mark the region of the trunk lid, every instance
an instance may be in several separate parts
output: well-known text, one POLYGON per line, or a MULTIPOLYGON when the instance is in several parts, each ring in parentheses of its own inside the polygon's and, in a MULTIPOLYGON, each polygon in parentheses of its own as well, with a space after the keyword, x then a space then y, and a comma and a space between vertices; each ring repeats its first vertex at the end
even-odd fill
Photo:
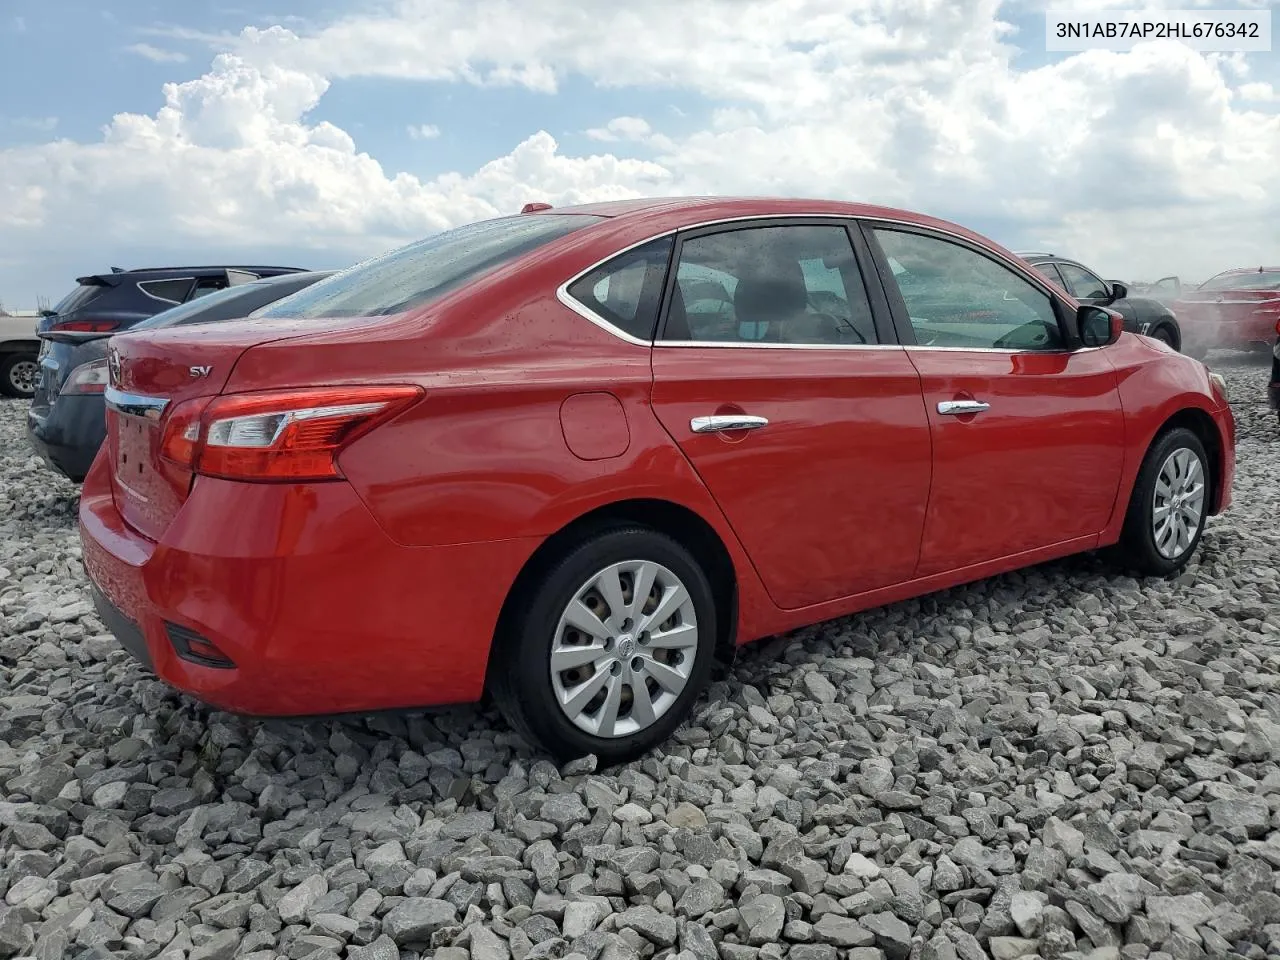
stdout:
POLYGON ((159 541, 190 493, 194 475, 160 456, 166 426, 174 412, 192 401, 211 398, 222 392, 237 362, 246 351, 261 344, 323 332, 330 327, 350 327, 353 320, 338 318, 331 320, 240 320, 214 324, 171 327, 113 337, 107 349, 110 384, 108 395, 106 453, 111 475, 114 501, 125 522, 144 537, 159 541))

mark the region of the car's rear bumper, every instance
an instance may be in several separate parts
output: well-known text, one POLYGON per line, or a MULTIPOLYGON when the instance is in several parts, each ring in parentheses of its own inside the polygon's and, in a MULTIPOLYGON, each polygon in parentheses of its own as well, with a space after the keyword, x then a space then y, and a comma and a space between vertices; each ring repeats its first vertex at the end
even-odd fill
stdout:
POLYGON ((83 480, 105 438, 105 406, 101 395, 59 396, 51 407, 30 408, 27 418, 27 431, 29 442, 34 450, 49 467, 77 483, 83 480))
POLYGON ((389 540, 347 484, 244 484, 201 478, 161 543, 150 541, 126 526, 114 503, 105 457, 88 472, 81 498, 80 525, 84 561, 104 621, 126 649, 170 685, 229 712, 262 716, 323 715, 472 702, 481 696, 491 639, 510 584, 538 543, 518 540, 423 548, 402 547, 389 540), (232 666, 215 666, 183 657, 181 637, 196 634, 231 660, 232 666))

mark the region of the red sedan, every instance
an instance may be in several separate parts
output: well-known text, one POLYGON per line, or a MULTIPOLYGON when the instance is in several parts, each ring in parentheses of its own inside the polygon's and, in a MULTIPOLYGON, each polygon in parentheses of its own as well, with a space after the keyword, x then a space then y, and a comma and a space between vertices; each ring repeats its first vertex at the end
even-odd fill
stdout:
POLYGON ((1157 342, 1122 332, 1119 314, 1074 302, 1012 254, 962 227, 902 211, 836 202, 682 198, 533 210, 450 231, 339 273, 242 321, 125 335, 111 341, 108 437, 84 484, 80 513, 84 560, 101 614, 123 645, 167 682, 225 710, 252 715, 309 715, 475 702, 487 688, 515 728, 559 757, 632 758, 668 737, 690 711, 717 655, 757 638, 1082 551, 1116 544, 1127 567, 1160 576, 1182 569, 1197 546, 1206 518, 1229 506, 1236 432, 1221 378, 1157 342))
POLYGON ((1280 322, 1280 267, 1255 267, 1229 270, 1217 275, 1177 300, 1172 307, 1182 328, 1184 351, 1200 357, 1212 348, 1245 349, 1270 349, 1280 322))

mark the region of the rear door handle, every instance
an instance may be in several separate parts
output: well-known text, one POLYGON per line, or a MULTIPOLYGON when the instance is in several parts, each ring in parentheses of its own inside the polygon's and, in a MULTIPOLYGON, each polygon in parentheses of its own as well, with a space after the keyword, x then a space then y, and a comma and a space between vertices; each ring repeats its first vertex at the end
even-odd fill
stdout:
POLYGON ((690 422, 691 430, 695 433, 714 433, 737 430, 747 430, 758 429, 767 425, 769 421, 765 417, 746 415, 714 415, 692 418, 690 422))
POLYGON ((953 401, 943 401, 936 404, 939 415, 960 415, 980 413, 988 410, 990 405, 985 402, 974 400, 957 400, 953 401))

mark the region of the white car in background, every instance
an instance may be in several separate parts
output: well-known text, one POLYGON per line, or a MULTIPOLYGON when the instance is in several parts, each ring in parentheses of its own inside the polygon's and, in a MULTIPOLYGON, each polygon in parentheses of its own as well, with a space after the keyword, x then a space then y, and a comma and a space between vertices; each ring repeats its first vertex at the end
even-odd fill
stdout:
POLYGON ((40 315, 35 311, 24 311, 9 313, 0 308, 0 393, 6 396, 27 399, 33 397, 38 369, 38 356, 41 345, 36 330, 40 315))

